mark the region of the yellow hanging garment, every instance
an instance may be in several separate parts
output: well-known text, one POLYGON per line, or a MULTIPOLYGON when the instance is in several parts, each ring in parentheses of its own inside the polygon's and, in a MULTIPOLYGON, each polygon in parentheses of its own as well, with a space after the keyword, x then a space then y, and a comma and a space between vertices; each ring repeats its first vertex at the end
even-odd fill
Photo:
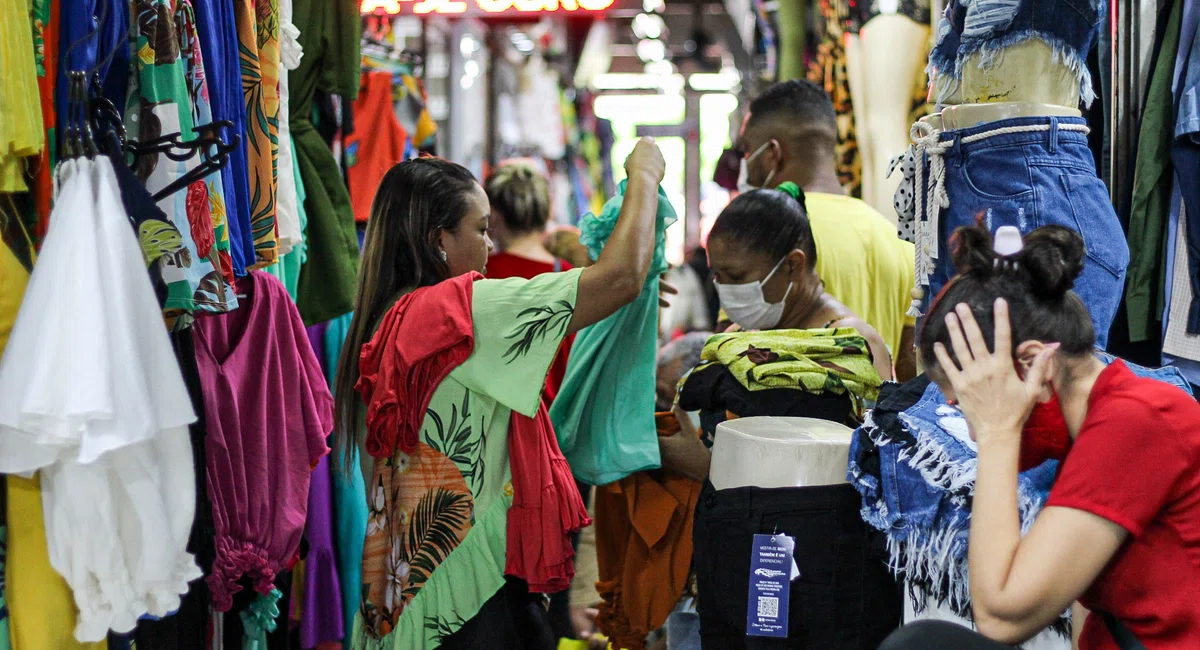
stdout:
POLYGON ((27 2, 0 1, 0 61, 4 62, 4 73, 0 75, 0 192, 26 191, 27 187, 24 177, 24 157, 36 155, 41 151, 44 139, 40 100, 34 56, 33 32, 27 2))

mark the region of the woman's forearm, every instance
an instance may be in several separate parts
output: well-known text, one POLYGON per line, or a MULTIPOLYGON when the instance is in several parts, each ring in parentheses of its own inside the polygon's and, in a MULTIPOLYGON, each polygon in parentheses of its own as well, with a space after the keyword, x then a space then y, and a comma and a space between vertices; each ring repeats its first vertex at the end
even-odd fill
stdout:
POLYGON ((630 273, 639 291, 648 274, 653 255, 657 219, 645 217, 657 213, 658 185, 651 173, 639 172, 629 177, 617 223, 595 266, 606 272, 630 273))
POLYGON ((568 333, 574 333, 607 317, 638 298, 645 283, 654 251, 655 240, 658 184, 651 172, 635 172, 630 175, 618 220, 596 263, 582 271, 574 314, 568 328, 568 333))
POLYGON ((973 500, 969 538, 969 554, 970 588, 975 617, 985 635, 989 623, 1008 622, 1020 615, 1021 606, 1014 603, 1007 589, 1009 577, 1021 538, 1020 518, 1017 500, 1020 432, 997 432, 978 436, 979 442, 976 483, 973 500))

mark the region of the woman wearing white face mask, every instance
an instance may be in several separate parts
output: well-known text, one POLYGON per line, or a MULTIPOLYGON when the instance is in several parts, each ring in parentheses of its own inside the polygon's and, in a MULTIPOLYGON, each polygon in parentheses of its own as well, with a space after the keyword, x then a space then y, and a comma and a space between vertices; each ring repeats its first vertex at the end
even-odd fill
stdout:
POLYGON ((874 365, 883 379, 893 378, 892 358, 882 338, 873 328, 824 290, 824 285, 816 270, 816 253, 801 190, 793 183, 785 183, 775 190, 753 190, 740 196, 730 203, 717 219, 709 235, 707 247, 710 265, 722 307, 730 319, 742 330, 813 329, 847 327, 856 329, 867 341, 871 349, 874 365))

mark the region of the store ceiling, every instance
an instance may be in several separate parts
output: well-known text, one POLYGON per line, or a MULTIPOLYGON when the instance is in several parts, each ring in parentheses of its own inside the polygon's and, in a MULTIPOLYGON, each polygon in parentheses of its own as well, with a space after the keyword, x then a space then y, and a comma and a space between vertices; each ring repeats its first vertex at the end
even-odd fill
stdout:
MULTIPOLYGON (((684 74, 696 72, 714 72, 725 63, 746 72, 752 68, 751 56, 745 50, 733 21, 726 11, 723 2, 711 0, 666 0, 664 8, 659 12, 667 29, 661 40, 665 42, 667 59, 673 62, 678 71, 684 74)), ((610 73, 641 73, 646 65, 637 53, 638 38, 633 26, 634 18, 643 11, 633 9, 610 12, 608 19, 614 30, 613 56, 610 73)))

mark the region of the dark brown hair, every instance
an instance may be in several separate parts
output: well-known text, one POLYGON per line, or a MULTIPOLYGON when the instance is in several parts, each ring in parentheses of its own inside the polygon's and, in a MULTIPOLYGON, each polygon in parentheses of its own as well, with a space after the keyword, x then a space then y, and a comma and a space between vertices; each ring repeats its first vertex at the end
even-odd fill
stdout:
POLYGON ((776 263, 798 248, 805 253, 808 269, 815 268, 817 253, 806 208, 805 195, 801 191, 796 198, 781 190, 769 189, 758 189, 739 195, 721 212, 709 233, 709 239, 724 238, 744 246, 747 251, 767 256, 772 263, 776 263))
POLYGON ((1048 226, 1037 229, 1023 237, 1023 249, 1012 256, 999 256, 994 251, 992 234, 982 225, 959 228, 952 237, 953 260, 958 273, 943 289, 933 302, 925 319, 918 339, 922 362, 930 369, 938 365, 932 346, 940 342, 953 354, 945 316, 960 304, 968 304, 990 349, 994 349, 994 302, 1001 297, 1008 302, 1014 348, 1022 342, 1033 340, 1061 344, 1060 352, 1071 357, 1090 353, 1095 346, 1095 333, 1088 310, 1082 301, 1071 289, 1083 269, 1086 251, 1083 239, 1075 231, 1059 226, 1048 226))
POLYGON ((354 450, 361 448, 366 435, 360 424, 363 402, 354 387, 359 377, 359 354, 385 313, 401 295, 420 287, 433 285, 447 278, 451 271, 439 252, 438 241, 441 232, 455 231, 470 208, 470 194, 476 185, 475 177, 464 167, 438 158, 427 157, 412 160, 393 166, 380 182, 367 224, 352 321, 342 350, 335 381, 335 462, 341 461, 344 471, 354 460, 354 450))

